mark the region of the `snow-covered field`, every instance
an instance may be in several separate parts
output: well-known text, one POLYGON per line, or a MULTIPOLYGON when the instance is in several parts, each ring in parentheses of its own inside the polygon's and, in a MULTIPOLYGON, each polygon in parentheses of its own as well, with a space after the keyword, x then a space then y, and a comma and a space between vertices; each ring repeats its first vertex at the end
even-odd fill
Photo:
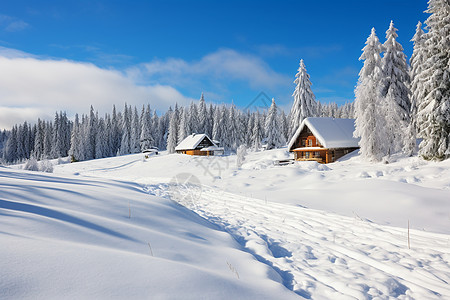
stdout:
POLYGON ((270 267, 260 263, 227 234, 174 202, 147 194, 139 185, 127 182, 26 172, 0 168, 0 299, 7 299, 227 299, 250 298, 257 299, 295 299, 295 295, 282 285, 280 276, 270 267))
POLYGON ((450 299, 450 162, 425 162, 417 158, 400 158, 389 164, 373 164, 362 162, 357 155, 351 155, 336 163, 327 165, 305 162, 284 166, 274 166, 272 161, 289 157, 284 149, 249 154, 242 168, 235 167, 236 156, 216 157, 194 157, 176 154, 153 156, 145 160, 141 154, 56 166, 53 175, 0 168, 0 256, 0 292, 8 298, 54 298, 62 294, 67 298, 129 298, 220 298, 285 299, 292 298, 331 299, 410 299, 450 299), (408 221, 411 227, 408 241, 408 221))

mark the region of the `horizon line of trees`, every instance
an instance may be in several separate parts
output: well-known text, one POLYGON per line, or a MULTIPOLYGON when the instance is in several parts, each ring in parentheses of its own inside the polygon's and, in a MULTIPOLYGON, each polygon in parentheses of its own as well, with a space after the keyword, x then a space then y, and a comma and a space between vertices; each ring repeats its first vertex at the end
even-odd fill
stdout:
MULTIPOLYGON (((125 104, 123 111, 118 112, 113 104, 112 113, 100 117, 91 105, 89 115, 75 115, 74 122, 68 119, 65 112, 57 112, 53 121, 38 120, 36 124, 31 125, 27 122, 13 126, 12 130, 0 132, 0 151, 4 163, 19 163, 31 158, 40 160, 71 156, 73 161, 79 161, 136 153, 153 146, 173 153, 177 144, 192 133, 204 133, 221 144, 226 150, 235 152, 240 145, 257 150, 265 144, 268 150, 286 145, 293 130, 289 127, 289 116, 280 110, 273 99, 270 107, 263 111, 241 111, 234 105, 207 105, 202 94, 198 103, 192 102, 187 108, 176 105, 160 116, 149 105, 143 106, 139 113, 137 107, 125 104)), ((340 118, 353 118, 353 103, 347 103, 339 107, 336 103, 318 104, 321 110, 319 115, 340 118)))

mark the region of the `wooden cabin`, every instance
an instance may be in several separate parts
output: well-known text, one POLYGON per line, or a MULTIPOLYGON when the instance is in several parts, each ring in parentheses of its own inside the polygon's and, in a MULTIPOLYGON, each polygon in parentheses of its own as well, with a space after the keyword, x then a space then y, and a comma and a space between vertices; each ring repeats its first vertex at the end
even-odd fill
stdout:
POLYGON ((359 149, 359 139, 353 137, 353 133, 355 129, 355 119, 349 119, 323 118, 315 117, 305 119, 295 133, 288 146, 289 151, 294 153, 294 159, 300 161, 316 161, 320 163, 329 163, 334 162, 343 156, 355 150, 359 149))
POLYGON ((175 150, 177 153, 190 155, 207 156, 219 155, 223 155, 224 149, 218 146, 205 134, 191 134, 182 141, 176 146, 175 150))

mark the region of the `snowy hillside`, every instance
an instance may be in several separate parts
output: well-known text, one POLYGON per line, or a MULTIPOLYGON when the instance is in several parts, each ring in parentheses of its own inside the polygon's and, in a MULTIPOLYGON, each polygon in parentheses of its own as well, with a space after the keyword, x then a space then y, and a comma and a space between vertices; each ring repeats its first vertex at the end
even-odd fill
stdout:
POLYGON ((0 255, 10 258, 1 262, 1 290, 7 291, 8 298, 27 297, 45 297, 63 293, 73 298, 98 296, 119 298, 152 294, 157 298, 215 298, 286 299, 290 297, 312 299, 353 299, 390 298, 437 299, 450 298, 450 162, 432 163, 413 158, 400 158, 389 165, 363 163, 356 154, 345 157, 339 162, 327 165, 305 162, 284 166, 274 166, 273 161, 290 157, 283 149, 248 154, 242 168, 236 168, 236 156, 214 157, 194 157, 176 154, 152 156, 146 160, 139 154, 55 166, 54 174, 48 175, 1 168, 0 193, 1 239, 8 248, 2 248, 0 255), (202 219, 182 206, 195 211, 202 219), (411 228, 408 241, 408 220, 411 228))
POLYGON ((138 185, 126 182, 68 176, 56 176, 0 168, 0 285, 0 299, 9 299, 198 299, 202 298, 217 299, 262 299, 295 298, 295 294, 284 287, 277 273, 240 249, 240 245, 228 235, 184 208, 166 199, 148 195, 138 185))

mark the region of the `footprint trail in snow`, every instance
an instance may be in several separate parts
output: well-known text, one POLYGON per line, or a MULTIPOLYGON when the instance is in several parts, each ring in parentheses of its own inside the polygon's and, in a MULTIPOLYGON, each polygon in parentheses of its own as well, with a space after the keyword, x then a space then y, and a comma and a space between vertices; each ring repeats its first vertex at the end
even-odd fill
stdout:
POLYGON ((411 250, 407 245, 408 234, 407 228, 398 228, 379 225, 363 220, 358 216, 351 218, 315 210, 246 197, 220 191, 207 187, 180 186, 174 189, 165 184, 147 186, 150 193, 168 196, 213 223, 217 224, 229 233, 260 261, 269 265, 280 274, 286 286, 301 296, 308 299, 370 299, 380 297, 380 299, 435 299, 450 298, 450 236, 414 230, 410 232, 411 250))

